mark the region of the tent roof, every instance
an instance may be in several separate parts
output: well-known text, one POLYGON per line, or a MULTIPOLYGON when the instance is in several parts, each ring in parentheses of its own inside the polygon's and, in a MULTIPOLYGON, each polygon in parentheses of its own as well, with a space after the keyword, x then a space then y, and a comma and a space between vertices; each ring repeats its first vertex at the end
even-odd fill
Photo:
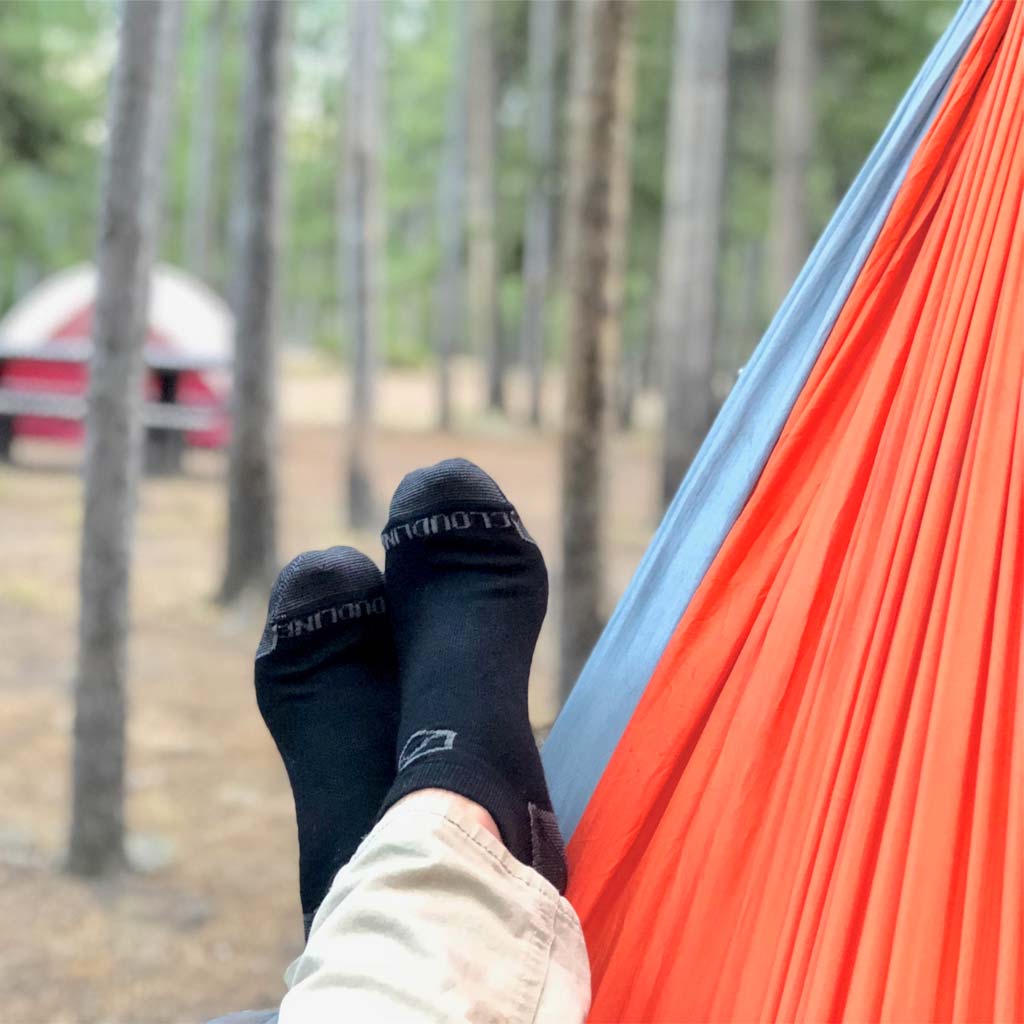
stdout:
MULTIPOLYGON (((233 346, 233 318, 227 304, 213 291, 193 276, 177 268, 162 264, 153 271, 147 325, 182 353, 202 358, 230 359, 233 346)), ((20 299, 0 321, 0 335, 6 342, 27 347, 34 347, 52 339, 72 320, 93 304, 96 287, 96 269, 90 264, 81 264, 49 276, 20 299)))

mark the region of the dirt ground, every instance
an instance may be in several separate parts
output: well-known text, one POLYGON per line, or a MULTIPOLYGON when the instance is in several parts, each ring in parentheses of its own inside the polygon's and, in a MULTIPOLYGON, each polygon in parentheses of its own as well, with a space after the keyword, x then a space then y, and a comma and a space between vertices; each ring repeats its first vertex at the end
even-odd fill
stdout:
MULTIPOLYGON (((226 612, 211 601, 221 566, 224 457, 218 453, 190 453, 183 477, 144 481, 136 534, 130 695, 128 820, 134 872, 114 881, 84 884, 59 870, 68 820, 70 693, 75 648, 77 551, 81 496, 76 449, 16 441, 14 466, 0 466, 0 983, 0 1024, 193 1022, 236 1009, 276 1004, 282 992, 281 972, 301 946, 295 831, 287 780, 252 699, 251 659, 262 624, 255 606, 226 612)), ((382 507, 405 471, 456 454, 478 461, 497 477, 545 550, 557 594, 558 437, 478 415, 464 398, 458 431, 445 436, 431 429, 433 383, 425 372, 388 373, 381 390, 375 483, 382 507)), ((336 370, 309 359, 288 361, 283 389, 281 443, 282 557, 333 543, 356 543, 380 560, 379 540, 340 528, 343 386, 336 370)), ((643 430, 615 441, 611 507, 610 602, 622 592, 653 530, 656 496, 653 435, 643 430)), ((554 716, 554 607, 535 664, 531 708, 537 727, 554 716)), ((475 368, 464 367, 459 376, 461 394, 477 396, 475 368)), ((512 406, 522 409, 522 387, 515 387, 512 406)), ((557 382, 552 383, 549 408, 557 407, 557 382)))

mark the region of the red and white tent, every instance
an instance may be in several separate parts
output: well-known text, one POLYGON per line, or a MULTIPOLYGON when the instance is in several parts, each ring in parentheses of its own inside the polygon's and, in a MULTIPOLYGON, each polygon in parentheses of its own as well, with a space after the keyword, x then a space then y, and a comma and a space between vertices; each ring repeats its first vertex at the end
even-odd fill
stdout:
MULTIPOLYGON (((177 268, 161 264, 153 271, 146 331, 147 353, 158 353, 178 366, 176 401, 184 405, 213 407, 224 411, 214 427, 186 434, 189 445, 217 448, 226 442, 229 424, 227 411, 234 326, 230 309, 220 297, 199 280, 177 268)), ((81 357, 71 358, 69 354, 91 336, 96 290, 96 271, 92 265, 82 264, 50 276, 25 295, 0 320, 0 343, 5 351, 18 353, 3 363, 2 385, 20 390, 80 395, 86 392, 88 367, 81 357), (53 356, 61 344, 68 344, 69 360, 65 362, 53 356), (47 358, 32 359, 33 350, 46 350, 47 358)), ((15 418, 14 435, 79 440, 83 433, 82 423, 24 415, 15 418)), ((146 372, 146 397, 156 399, 161 391, 159 375, 150 365, 146 372)))

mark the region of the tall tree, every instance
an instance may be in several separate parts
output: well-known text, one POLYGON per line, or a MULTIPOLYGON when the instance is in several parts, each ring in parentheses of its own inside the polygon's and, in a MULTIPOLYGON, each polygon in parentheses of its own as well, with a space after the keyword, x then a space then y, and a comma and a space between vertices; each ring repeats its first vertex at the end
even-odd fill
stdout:
POLYGON ((610 400, 610 372, 614 357, 610 349, 621 325, 621 281, 614 280, 625 245, 627 205, 622 198, 623 186, 614 179, 623 172, 632 91, 630 50, 631 0, 592 0, 592 54, 587 59, 586 74, 579 77, 584 97, 572 106, 583 119, 582 180, 572 193, 576 197, 574 262, 570 269, 570 298, 564 434, 562 452, 562 538, 563 576, 560 678, 563 695, 568 694, 603 626, 603 605, 605 529, 604 516, 610 400))
POLYGON ((366 529, 373 525, 376 513, 369 470, 373 395, 373 378, 380 331, 384 245, 384 218, 382 200, 382 163, 383 107, 381 65, 382 31, 382 7, 373 0, 353 0, 349 7, 349 66, 348 70, 346 130, 341 231, 345 249, 343 286, 348 286, 346 307, 351 357, 352 397, 348 444, 348 510, 351 526, 366 529))
POLYGON ((242 112, 238 178, 234 216, 235 252, 235 343, 232 434, 228 479, 227 561, 221 591, 221 600, 232 601, 248 588, 267 589, 276 574, 277 481, 276 476, 276 349, 277 303, 279 285, 281 161, 283 146, 283 79, 288 4, 283 0, 255 0, 250 4, 247 31, 247 69, 242 112))
POLYGON ((623 351, 623 332, 625 317, 626 286, 633 179, 632 171, 633 119, 635 100, 635 48, 631 34, 626 40, 619 65, 617 82, 619 122, 616 128, 610 176, 611 183, 610 212, 612 222, 606 302, 608 307, 605 346, 608 356, 608 378, 606 383, 609 406, 609 427, 622 426, 620 410, 624 393, 634 386, 630 378, 635 368, 623 351))
POLYGON ((202 38, 199 75, 193 106, 186 196, 183 227, 183 248, 185 265, 200 278, 209 279, 217 144, 217 130, 225 30, 228 13, 228 0, 212 0, 208 10, 202 38))
POLYGON ((663 451, 662 492, 664 504, 669 503, 704 437, 713 416, 711 381, 716 324, 716 303, 723 195, 729 56, 732 0, 687 0, 677 4, 665 178, 656 321, 657 344, 666 369, 666 412, 663 451))
MULTIPOLYGON (((154 99, 151 115, 155 124, 163 126, 155 134, 155 153, 153 158, 158 166, 161 179, 153 229, 153 245, 154 261, 159 261, 161 256, 168 203, 163 184, 163 177, 175 131, 178 94, 177 74, 184 24, 185 4, 173 3, 168 5, 161 24, 159 63, 163 85, 154 99)), ((143 471, 153 475, 180 473, 185 448, 185 439, 182 433, 158 428, 146 430, 143 451, 143 471)))
POLYGON ((526 211, 522 275, 524 292, 521 347, 525 357, 530 381, 530 423, 539 427, 541 420, 541 397, 545 351, 545 319, 548 281, 551 265, 555 139, 555 64, 558 22, 558 5, 552 0, 542 0, 529 6, 529 109, 528 142, 531 179, 526 211))
POLYGON ((586 152, 586 116, 587 88, 593 51, 594 4, 587 0, 572 0, 570 9, 572 18, 568 90, 565 115, 569 140, 564 148, 564 164, 561 179, 564 184, 564 193, 561 198, 561 222, 559 230, 559 275, 562 289, 568 292, 577 258, 578 212, 580 204, 579 192, 584 179, 586 152))
POLYGON ((130 574, 135 500, 141 457, 142 350, 160 195, 167 108, 176 14, 164 0, 143 4, 126 2, 122 5, 118 54, 111 93, 97 255, 98 279, 89 388, 80 573, 80 609, 73 737, 72 815, 68 859, 69 869, 79 875, 99 875, 123 865, 126 685, 130 574))
POLYGON ((154 99, 152 110, 153 124, 153 159, 156 163, 157 203, 155 215, 155 258, 159 258, 165 221, 165 170, 174 139, 178 97, 180 93, 178 75, 185 18, 185 4, 172 3, 167 6, 161 21, 158 66, 160 70, 160 86, 154 99))
POLYGON ((465 263, 464 254, 465 226, 466 122, 469 86, 468 71, 468 17, 466 4, 456 4, 451 7, 454 20, 453 70, 446 115, 444 150, 438 188, 438 236, 441 252, 435 311, 436 350, 438 359, 439 409, 439 425, 445 431, 452 425, 451 354, 459 348, 465 325, 465 263))
POLYGON ((472 344, 485 354, 487 361, 488 407, 499 412, 505 410, 505 351, 498 318, 498 252, 496 230, 496 179, 495 163, 496 135, 496 84, 493 5, 489 2, 470 3, 468 126, 468 279, 469 323, 472 344))
POLYGON ((816 72, 815 0, 785 0, 779 6, 781 20, 776 65, 771 243, 772 249, 772 290, 774 303, 780 302, 798 274, 810 248, 808 197, 808 174, 813 154, 815 123, 814 89, 816 72))

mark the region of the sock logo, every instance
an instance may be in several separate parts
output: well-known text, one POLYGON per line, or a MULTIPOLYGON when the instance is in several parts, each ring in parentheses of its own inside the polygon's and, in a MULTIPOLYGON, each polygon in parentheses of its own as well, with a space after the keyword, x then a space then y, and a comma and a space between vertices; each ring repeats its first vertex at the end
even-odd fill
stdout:
POLYGON ((382 543, 386 551, 396 547, 403 542, 457 530, 465 530, 474 527, 486 529, 514 529, 522 539, 530 543, 536 543, 523 526, 516 511, 493 510, 489 511, 474 510, 434 514, 395 527, 382 534, 382 543))
POLYGON ((384 614, 386 610, 385 600, 382 595, 371 600, 362 599, 320 609, 308 615, 299 617, 276 624, 277 634, 282 637, 292 638, 317 631, 325 626, 366 616, 384 614))
POLYGON ((411 763, 417 759, 427 754, 449 750, 453 748, 457 733, 453 730, 441 729, 428 729, 414 732, 408 739, 404 745, 398 759, 398 771, 400 772, 411 763))

